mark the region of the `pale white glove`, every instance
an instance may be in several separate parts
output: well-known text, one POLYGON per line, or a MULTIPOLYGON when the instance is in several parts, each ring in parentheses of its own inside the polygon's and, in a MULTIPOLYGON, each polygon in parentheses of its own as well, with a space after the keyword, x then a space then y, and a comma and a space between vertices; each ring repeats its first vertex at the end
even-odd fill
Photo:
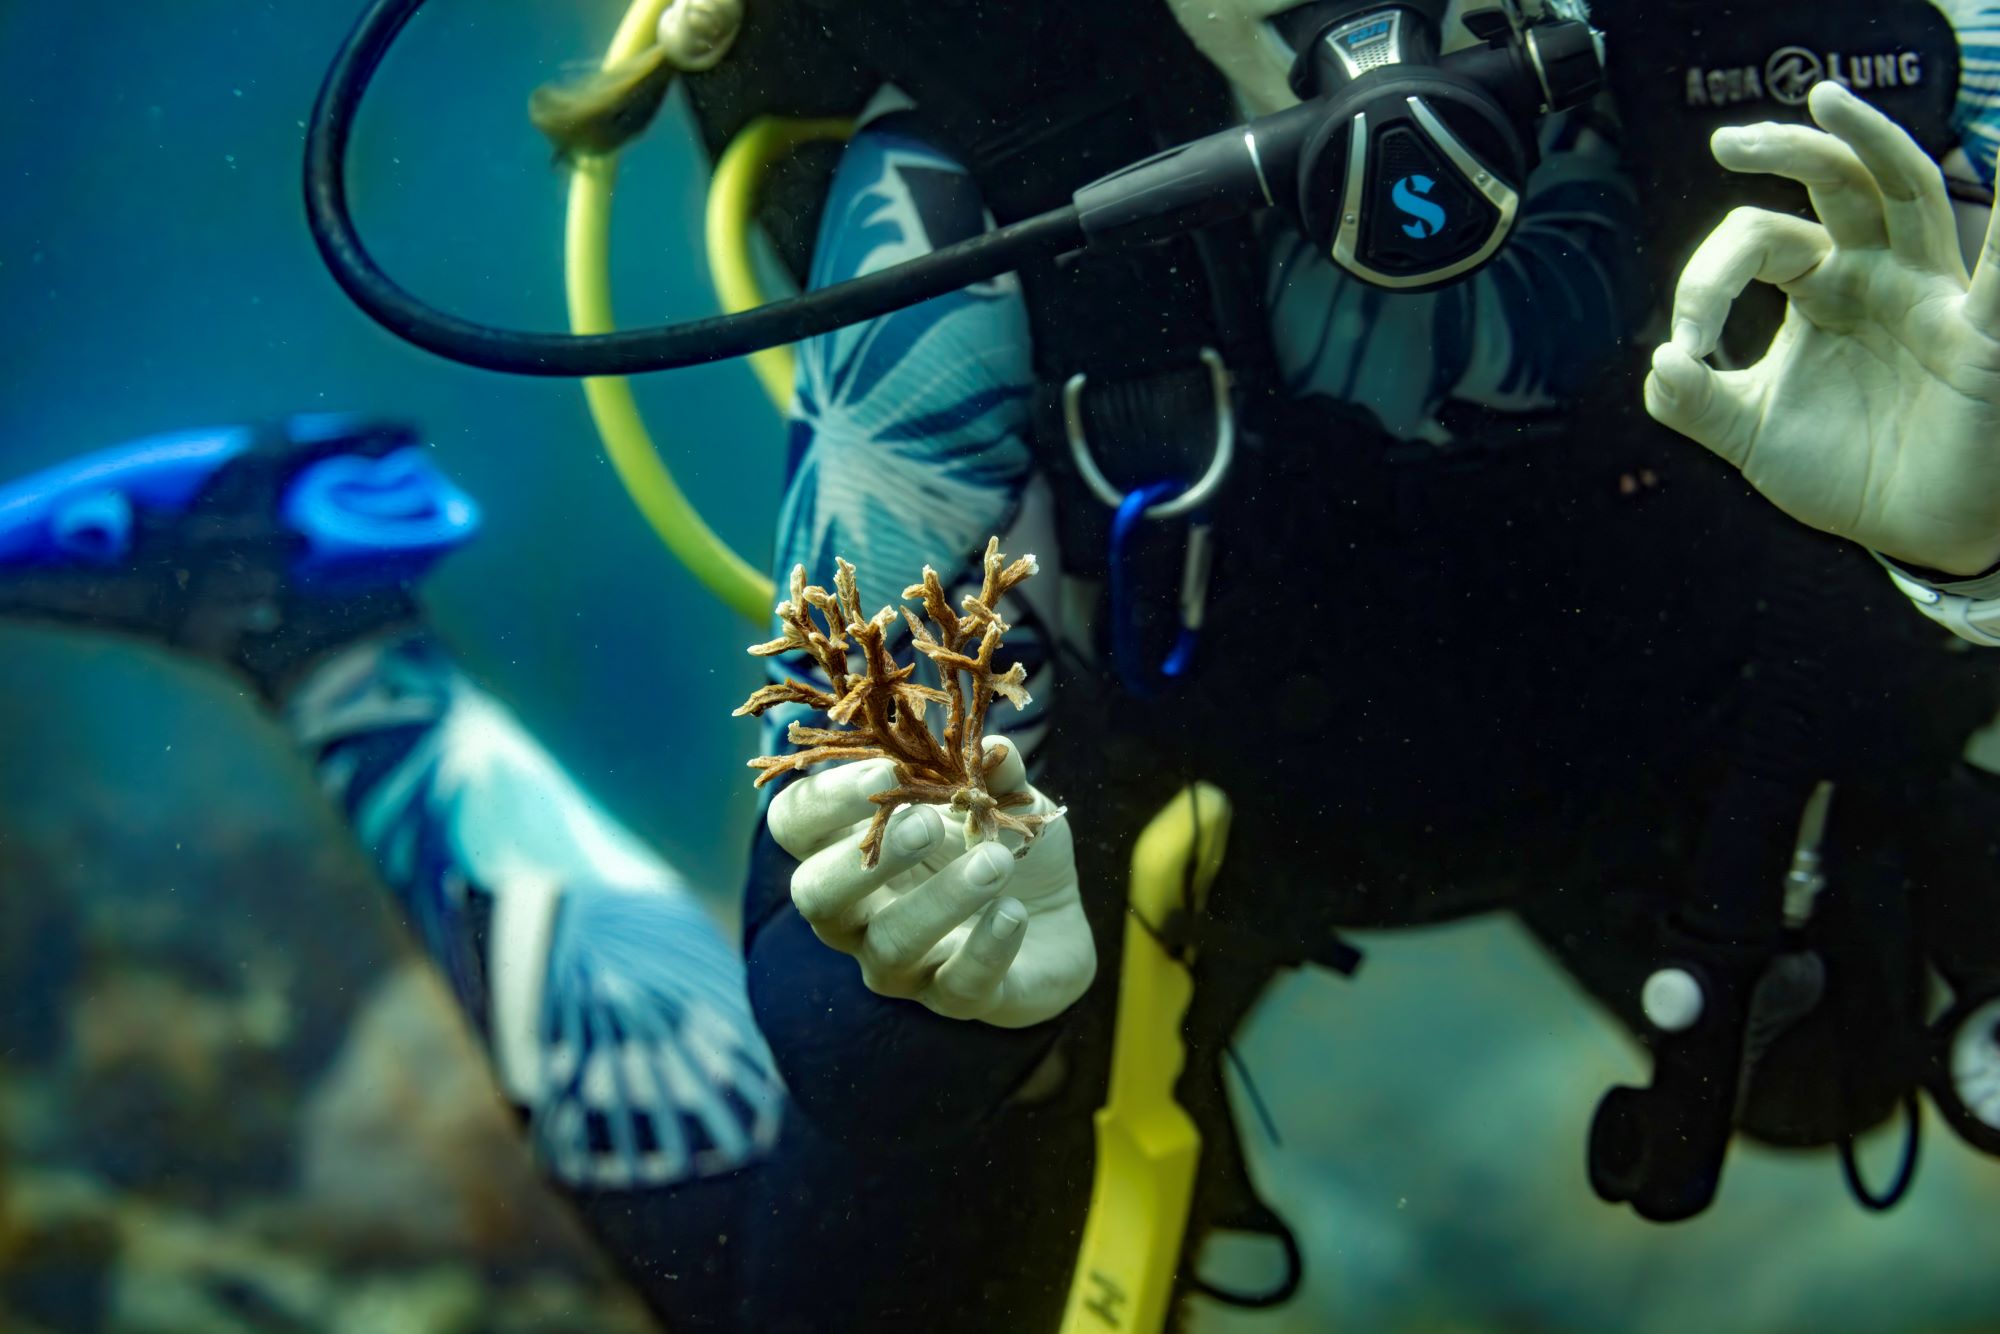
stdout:
MULTIPOLYGON (((951 1019, 976 1019, 1000 1027, 1023 1027, 1056 1016, 1080 998, 1095 975, 1096 954, 1080 893, 1068 820, 1054 820, 1017 859, 1007 845, 991 843, 965 848, 961 820, 944 807, 912 806, 892 820, 876 868, 864 869, 858 845, 875 809, 868 796, 895 786, 888 760, 839 765, 794 782, 774 799, 766 821, 775 841, 800 861, 790 884, 794 905, 825 944, 856 959, 867 987, 880 995, 913 999, 951 1019)), ((987 747, 1005 746, 1008 756, 987 780, 995 795, 1027 789, 1035 804, 1010 810, 1010 814, 1048 814, 1056 807, 1029 784, 1018 746, 988 737, 987 747)))
POLYGON ((1675 295, 1671 341, 1656 350, 1644 394, 1649 413, 1729 460, 1762 493, 1794 518, 1904 561, 1964 575, 1983 571, 2000 559, 2000 238, 1990 229, 1974 274, 1968 280, 1941 171, 1901 128, 1838 84, 1822 81, 1809 94, 1810 113, 1824 132, 1800 125, 1767 124, 1718 130, 1711 141, 1715 158, 1728 170, 1782 175, 1806 185, 1819 223, 1748 207, 1731 212, 1689 260, 1675 295), (1763 359, 1746 369, 1718 371, 1698 359, 1712 354, 1733 301, 1752 280, 1777 285, 1789 298, 1784 322, 1763 359))

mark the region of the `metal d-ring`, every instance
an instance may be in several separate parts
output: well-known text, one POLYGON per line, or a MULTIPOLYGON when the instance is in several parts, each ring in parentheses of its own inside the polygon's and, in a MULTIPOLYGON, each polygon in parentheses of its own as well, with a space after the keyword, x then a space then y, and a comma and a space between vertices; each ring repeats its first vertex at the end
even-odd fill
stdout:
MULTIPOLYGON (((1233 459, 1235 429, 1228 370, 1220 355, 1213 348, 1203 348, 1199 356, 1209 369, 1216 410, 1216 443, 1211 463, 1200 479, 1176 496, 1146 508, 1143 517, 1156 520, 1175 517, 1193 511, 1210 499, 1227 473, 1233 459)), ((1063 411, 1067 439, 1078 471, 1095 496, 1109 507, 1117 508, 1125 498, 1104 475, 1091 452, 1082 418, 1082 396, 1087 376, 1079 371, 1066 382, 1063 393, 1063 411)))

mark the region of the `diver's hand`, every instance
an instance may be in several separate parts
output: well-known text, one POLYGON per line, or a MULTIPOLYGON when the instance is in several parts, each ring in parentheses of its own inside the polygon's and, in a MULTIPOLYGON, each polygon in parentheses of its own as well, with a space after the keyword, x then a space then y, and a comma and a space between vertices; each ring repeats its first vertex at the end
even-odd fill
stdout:
POLYGON ((1819 222, 1749 208, 1733 211, 1689 260, 1675 295, 1671 341, 1656 350, 1644 392, 1649 413, 1724 457, 1768 498, 1795 518, 1905 561, 1969 576, 2000 560, 2000 234, 1990 230, 1975 272, 1968 280, 1940 170, 1898 126, 1836 83, 1822 82, 1809 94, 1810 111, 1825 133, 1805 126, 1768 124, 1717 131, 1711 149, 1726 169, 1782 175, 1806 184, 1819 222), (1775 284, 1790 298, 1785 320, 1763 359, 1745 370, 1718 371, 1698 360, 1713 351, 1732 302, 1751 280, 1775 284))
MULTIPOLYGON (((857 846, 875 810, 868 795, 894 787, 889 761, 867 761, 824 770, 789 785, 773 802, 767 819, 773 838, 801 862, 792 878, 792 901, 824 943, 857 959, 866 986, 879 994, 917 1000, 944 1017, 979 1020, 1001 1027, 1022 1027, 1056 1016, 1080 998, 1096 973, 1096 953, 1080 897, 1071 832, 1065 820, 1053 821, 1018 859, 1002 844, 963 847, 960 822, 942 807, 916 806, 897 813, 885 838, 878 866, 864 870, 857 846)), ((1018 746, 989 737, 987 747, 1006 746, 1007 757, 988 779, 995 794, 1027 789, 1036 800, 1020 814, 1047 814, 1055 805, 1028 784, 1018 746)))

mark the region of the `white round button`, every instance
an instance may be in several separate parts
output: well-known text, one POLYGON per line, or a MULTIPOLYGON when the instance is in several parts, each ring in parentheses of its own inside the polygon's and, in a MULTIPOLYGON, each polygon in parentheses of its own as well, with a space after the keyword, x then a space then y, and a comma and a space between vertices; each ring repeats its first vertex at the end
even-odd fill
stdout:
POLYGON ((1953 1090, 1971 1114, 1989 1128, 2000 1130, 2000 998, 1977 1007, 1960 1022, 1952 1040, 1950 1051, 1950 1068, 1953 1090))
POLYGON ((1692 974, 1678 967, 1667 967, 1654 972, 1643 985, 1641 997, 1643 1011, 1651 1025, 1664 1032, 1681 1032, 1693 1026, 1702 1014, 1704 999, 1701 985, 1692 974))

